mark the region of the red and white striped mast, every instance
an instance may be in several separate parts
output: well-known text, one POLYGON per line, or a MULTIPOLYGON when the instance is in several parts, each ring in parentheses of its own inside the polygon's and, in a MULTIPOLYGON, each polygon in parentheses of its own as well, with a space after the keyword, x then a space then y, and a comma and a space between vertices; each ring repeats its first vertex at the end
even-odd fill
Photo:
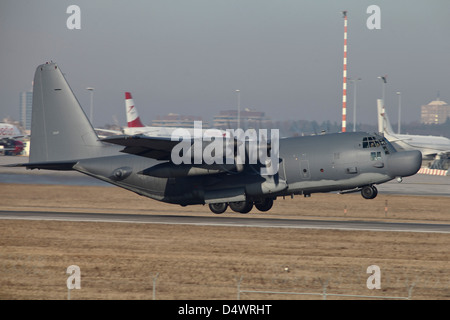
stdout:
POLYGON ((343 67, 343 89, 342 108, 342 132, 346 132, 346 111, 347 89, 347 11, 342 11, 344 19, 344 46, 343 67))

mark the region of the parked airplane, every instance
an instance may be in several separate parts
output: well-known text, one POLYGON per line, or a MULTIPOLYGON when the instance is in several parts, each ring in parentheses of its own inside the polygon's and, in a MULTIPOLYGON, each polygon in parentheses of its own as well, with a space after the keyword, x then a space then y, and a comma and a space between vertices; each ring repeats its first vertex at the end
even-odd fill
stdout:
MULTIPOLYGON (((183 205, 208 204, 213 213, 223 213, 229 206, 234 212, 247 213, 255 206, 259 211, 269 211, 277 197, 302 194, 309 197, 312 193, 336 191, 361 191, 363 198, 372 199, 378 194, 375 185, 414 174, 420 169, 421 153, 417 151, 397 152, 387 140, 379 135, 360 132, 332 134, 279 139, 278 149, 273 137, 269 144, 271 157, 279 151, 275 162, 251 164, 247 161, 242 165, 234 164, 208 164, 204 162, 197 164, 174 164, 172 151, 182 142, 162 137, 150 137, 141 135, 110 137, 100 141, 56 63, 48 63, 38 66, 34 80, 30 163, 13 165, 31 169, 74 170, 153 199, 169 203, 183 205), (279 171, 269 169, 279 161, 279 171), (265 165, 267 171, 264 175, 261 171, 265 165)), ((191 142, 195 150, 195 141, 191 142)), ((207 144, 204 150, 211 146, 207 144)), ((238 144, 234 138, 232 142, 238 144)))
MULTIPOLYGON (((171 137, 172 133, 179 127, 169 127, 147 126, 144 125, 141 120, 135 105, 134 101, 130 92, 125 92, 125 102, 127 122, 127 127, 123 127, 124 134, 129 135, 143 134, 143 135, 155 137, 171 137)), ((222 130, 216 129, 202 129, 202 134, 206 134, 212 137, 227 137, 227 132, 222 130)), ((185 132, 192 136, 194 135, 194 128, 184 128, 187 130, 185 132)))
POLYGON ((398 151, 414 150, 418 150, 422 152, 423 159, 432 160, 438 155, 442 156, 443 155, 450 154, 450 139, 440 136, 433 136, 401 134, 397 134, 393 131, 386 112, 382 99, 377 99, 378 127, 379 132, 383 134, 395 147, 398 151))
MULTIPOLYGON (((135 106, 134 101, 130 92, 125 92, 125 103, 127 123, 127 127, 123 129, 125 134, 133 135, 136 134, 140 134, 153 129, 151 127, 147 127, 142 123, 139 115, 135 106)), ((154 131, 157 132, 157 130, 154 131)))
POLYGON ((0 139, 3 138, 14 138, 23 136, 23 135, 18 128, 14 125, 7 123, 0 123, 0 139))
POLYGON ((16 126, 11 124, 5 123, 0 123, 0 153, 7 155, 17 155, 21 154, 24 148, 23 142, 16 139, 24 136, 16 126))

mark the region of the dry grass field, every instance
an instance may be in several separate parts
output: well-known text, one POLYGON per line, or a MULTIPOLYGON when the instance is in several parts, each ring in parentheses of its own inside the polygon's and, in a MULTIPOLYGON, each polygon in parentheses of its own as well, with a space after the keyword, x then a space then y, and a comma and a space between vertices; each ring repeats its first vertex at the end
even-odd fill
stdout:
MULTIPOLYGON (((159 273, 156 283, 156 299, 236 299, 238 280, 242 277, 241 290, 261 290, 291 292, 322 292, 325 284, 327 293, 407 297, 410 292, 412 299, 450 299, 450 235, 438 233, 381 232, 237 227, 221 227, 120 223, 0 220, 0 299, 68 299, 66 268, 71 265, 79 265, 81 272, 81 290, 71 290, 71 299, 152 299, 153 278, 159 273), (371 265, 378 265, 381 270, 381 290, 369 290, 366 285, 367 277, 366 268, 371 265)), ((405 222, 450 223, 450 197, 440 197, 380 195, 375 200, 363 200, 360 195, 313 194, 311 198, 296 197, 277 200, 270 213, 250 212, 245 218, 264 217, 312 219, 367 220, 405 222)), ((3 200, 0 210, 22 210, 159 214, 212 215, 206 206, 182 207, 160 203, 114 187, 93 187, 38 185, 0 184, 3 200)), ((241 299, 323 299, 319 296, 276 295, 241 293, 241 299)), ((237 215, 228 211, 223 216, 237 215)), ((345 299, 330 296, 326 299, 345 299)))

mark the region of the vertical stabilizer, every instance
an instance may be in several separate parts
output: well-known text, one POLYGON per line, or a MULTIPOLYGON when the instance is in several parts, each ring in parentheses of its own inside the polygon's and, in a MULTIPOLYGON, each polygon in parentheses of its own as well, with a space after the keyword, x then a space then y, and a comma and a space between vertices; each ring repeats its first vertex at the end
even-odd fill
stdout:
POLYGON ((130 92, 126 92, 125 95, 126 117, 127 115, 127 124, 129 128, 144 127, 144 126, 141 121, 137 111, 135 107, 133 99, 130 92))
POLYGON ((394 134, 386 112, 383 101, 382 99, 377 99, 377 106, 378 126, 378 130, 379 132, 384 134, 390 135, 394 134))
POLYGON ((32 117, 30 151, 30 162, 65 161, 101 156, 110 153, 111 148, 100 142, 94 130, 58 66, 54 63, 48 63, 38 66, 35 72, 32 105, 32 117))

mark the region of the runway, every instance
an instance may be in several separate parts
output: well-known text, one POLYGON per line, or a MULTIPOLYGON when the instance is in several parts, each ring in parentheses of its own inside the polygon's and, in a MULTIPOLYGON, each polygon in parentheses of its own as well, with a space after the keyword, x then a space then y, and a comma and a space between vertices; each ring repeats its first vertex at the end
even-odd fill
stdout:
POLYGON ((153 224, 168 224, 202 226, 239 227, 281 228, 302 229, 319 229, 355 231, 374 231, 407 232, 444 233, 450 233, 450 225, 444 224, 404 223, 394 222, 396 223, 371 221, 347 221, 292 219, 251 218, 216 216, 207 216, 203 217, 195 216, 167 215, 146 215, 124 214, 86 213, 25 211, 0 211, 0 219, 23 220, 42 220, 76 222, 95 222, 153 224))
MULTIPOLYGON (((450 225, 446 224, 411 223, 344 220, 339 221, 329 220, 294 219, 284 219, 236 216, 212 215, 199 216, 181 215, 175 210, 172 215, 150 215, 91 213, 49 212, 31 211, 0 211, 0 219, 50 220, 65 221, 108 222, 135 223, 171 224, 209 226, 258 227, 266 228, 271 227, 277 228, 347 230, 382 231, 429 232, 450 233, 450 225)), ((86 186, 95 184, 98 180, 83 175, 76 172, 51 172, 43 170, 26 170, 22 168, 0 168, 0 182, 7 183, 36 184, 64 184, 86 186)), ((405 178, 402 183, 393 181, 377 186, 380 194, 421 195, 443 197, 450 197, 450 177, 432 176, 415 174, 414 176, 405 178)), ((27 157, 0 157, 0 163, 4 164, 28 161, 27 157)), ((100 181, 102 187, 110 185, 100 181)))

